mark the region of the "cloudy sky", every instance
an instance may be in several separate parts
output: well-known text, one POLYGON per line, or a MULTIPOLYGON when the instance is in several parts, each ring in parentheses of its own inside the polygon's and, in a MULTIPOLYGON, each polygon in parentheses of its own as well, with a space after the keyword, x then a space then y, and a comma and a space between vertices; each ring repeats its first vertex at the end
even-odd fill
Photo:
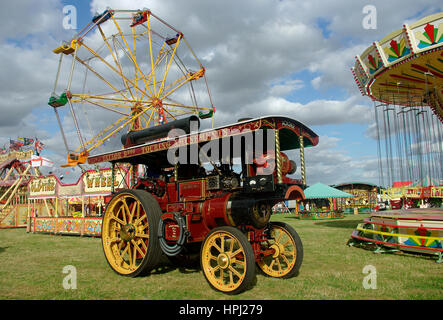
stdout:
MULTIPOLYGON (((313 129, 320 137, 320 145, 306 150, 306 159, 308 184, 319 182, 331 184, 353 181, 365 181, 378 184, 376 142, 373 138, 373 103, 366 97, 362 97, 354 82, 351 70, 356 54, 361 54, 371 43, 402 27, 430 14, 443 11, 442 0, 363 0, 312 0, 308 1, 288 0, 244 0, 240 1, 188 0, 184 1, 162 0, 38 0, 19 0, 14 2, 2 1, 0 5, 0 146, 18 137, 39 137, 47 146, 42 155, 54 160, 58 166, 65 162, 65 151, 54 113, 47 103, 54 85, 59 57, 52 52, 63 40, 67 41, 95 15, 108 7, 115 9, 149 9, 185 34, 187 40, 206 69, 206 74, 216 110, 215 126, 224 125, 243 117, 255 117, 272 114, 281 114, 297 119, 313 129), (63 23, 68 5, 75 6, 77 31, 66 29, 63 23), (364 9, 369 5, 376 9, 375 29, 364 28, 363 22, 368 13, 364 9)), ((56 172, 74 179, 79 172, 57 168, 56 172)), ((298 161, 298 152, 291 155, 298 161)))

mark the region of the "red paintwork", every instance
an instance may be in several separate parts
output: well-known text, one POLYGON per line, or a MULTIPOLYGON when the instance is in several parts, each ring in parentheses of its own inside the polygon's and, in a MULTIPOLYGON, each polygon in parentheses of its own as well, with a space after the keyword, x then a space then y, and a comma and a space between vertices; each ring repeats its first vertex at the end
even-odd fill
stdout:
MULTIPOLYGON (((174 221, 173 212, 178 212, 186 217, 187 227, 190 234, 188 238, 188 243, 203 241, 208 233, 214 228, 221 226, 227 226, 232 225, 228 217, 227 207, 227 203, 232 193, 220 190, 214 191, 207 190, 207 183, 205 178, 200 179, 166 183, 162 180, 158 179, 152 180, 146 180, 140 179, 134 188, 139 189, 144 189, 150 191, 154 196, 158 202, 163 212, 162 218, 165 223, 165 239, 169 241, 177 241, 179 232, 178 226, 174 221), (156 195, 155 190, 156 186, 164 187, 166 190, 162 196, 156 195)), ((266 255, 272 254, 273 250, 265 249, 259 244, 268 238, 263 229, 257 229, 252 226, 246 225, 242 226, 247 232, 249 240, 252 246, 257 260, 266 255)), ((301 188, 297 185, 291 185, 286 192, 286 199, 304 199, 304 194, 301 188)), ((283 175, 285 181, 292 180, 283 175)), ((276 181, 276 175, 274 174, 275 183, 276 181)))
MULTIPOLYGON (((183 177, 178 177, 177 181, 171 176, 167 183, 161 178, 140 178, 133 188, 145 190, 153 195, 157 201, 163 213, 161 217, 165 226, 165 240, 171 242, 176 241, 180 233, 177 222, 174 218, 174 213, 180 213, 186 220, 186 227, 189 234, 187 238, 188 243, 202 242, 212 229, 222 226, 233 226, 239 228, 247 235, 257 261, 263 257, 274 253, 274 251, 260 244, 270 238, 265 228, 259 229, 240 221, 253 221, 247 219, 243 220, 242 201, 266 201, 271 207, 278 202, 287 199, 304 199, 304 195, 301 185, 301 181, 286 176, 294 171, 293 165, 285 154, 281 152, 281 171, 282 185, 279 185, 275 168, 273 175, 275 192, 263 195, 263 200, 259 195, 251 194, 252 200, 239 188, 219 187, 209 186, 205 175, 201 176, 190 168, 183 177), (186 180, 186 176, 195 177, 186 180)), ((203 145, 214 139, 224 139, 256 131, 262 128, 277 130, 283 129, 285 139, 281 141, 281 151, 296 149, 299 136, 303 136, 305 146, 314 146, 318 144, 318 136, 308 128, 297 121, 288 118, 278 117, 266 117, 242 121, 232 125, 195 133, 191 133, 177 138, 166 138, 149 142, 139 145, 129 146, 124 149, 89 157, 87 162, 91 164, 108 161, 113 162, 122 162, 143 163, 142 156, 156 154, 155 160, 148 164, 152 167, 161 166, 167 163, 166 153, 170 148, 203 145)), ((246 177, 261 175, 259 171, 271 165, 275 165, 274 149, 263 159, 256 159, 253 164, 246 166, 246 177)), ((245 208, 245 215, 251 215, 253 208, 245 208)))

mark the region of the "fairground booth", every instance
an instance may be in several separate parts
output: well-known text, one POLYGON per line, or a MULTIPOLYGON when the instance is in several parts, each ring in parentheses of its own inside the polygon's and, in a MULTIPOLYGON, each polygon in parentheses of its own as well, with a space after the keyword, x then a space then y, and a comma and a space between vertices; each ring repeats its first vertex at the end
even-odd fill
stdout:
POLYGON ((439 208, 443 206, 443 181, 438 179, 433 179, 429 177, 426 177, 422 179, 414 181, 407 181, 395 182, 391 188, 383 189, 381 191, 381 195, 382 199, 389 201, 392 209, 411 208, 439 208))
POLYGON ((376 207, 378 202, 377 197, 377 186, 373 184, 364 182, 350 182, 334 185, 333 187, 342 191, 353 195, 353 197, 347 198, 341 198, 337 199, 337 208, 342 211, 346 214, 369 213, 376 207))
POLYGON ((75 184, 63 184, 56 176, 52 175, 42 177, 34 178, 29 182, 28 191, 28 232, 39 233, 97 236, 101 235, 102 216, 104 212, 106 197, 110 196, 113 189, 129 186, 130 182, 128 171, 124 167, 116 169, 115 174, 113 178, 111 169, 92 170, 84 172, 75 184))
POLYGON ((28 161, 32 154, 32 150, 27 151, 14 151, 3 154, 0 155, 0 229, 9 228, 17 228, 26 227, 27 217, 27 187, 31 178, 39 175, 38 168, 33 168, 28 161))
POLYGON ((342 209, 337 206, 338 200, 343 199, 351 199, 354 197, 352 194, 344 192, 338 189, 319 183, 317 183, 304 190, 305 196, 305 200, 300 203, 299 210, 299 219, 335 219, 344 217, 342 209))

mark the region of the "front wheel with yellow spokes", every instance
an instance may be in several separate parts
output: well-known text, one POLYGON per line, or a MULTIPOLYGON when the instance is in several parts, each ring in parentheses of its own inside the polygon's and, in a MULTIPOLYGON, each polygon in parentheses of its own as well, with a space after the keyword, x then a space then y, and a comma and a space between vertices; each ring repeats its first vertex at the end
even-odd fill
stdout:
POLYGON ((246 236, 240 230, 233 227, 220 227, 212 230, 206 237, 202 245, 201 252, 201 268, 206 279, 212 288, 228 294, 236 294, 248 289, 251 285, 255 277, 255 261, 253 249, 246 236))
POLYGON ((262 248, 264 252, 268 252, 268 254, 264 255, 257 263, 260 269, 268 276, 280 278, 289 278, 297 274, 301 266, 303 258, 303 246, 300 238, 295 230, 288 224, 280 222, 270 222, 270 238, 262 243, 262 248))
POLYGON ((126 189, 115 194, 107 206, 103 220, 102 229, 102 244, 106 259, 111 268, 118 274, 133 277, 137 276, 154 268, 158 263, 162 252, 159 243, 157 233, 158 224, 160 219, 161 210, 157 202, 153 196, 146 191, 126 189))

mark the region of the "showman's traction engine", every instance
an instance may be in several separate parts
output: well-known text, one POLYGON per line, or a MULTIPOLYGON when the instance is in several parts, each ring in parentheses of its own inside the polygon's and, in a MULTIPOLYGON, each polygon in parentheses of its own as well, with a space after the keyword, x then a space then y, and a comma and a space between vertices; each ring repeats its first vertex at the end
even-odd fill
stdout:
POLYGON ((103 220, 102 241, 105 256, 112 269, 119 274, 134 277, 148 272, 157 266, 161 255, 165 254, 175 263, 184 263, 192 261, 192 257, 199 256, 202 271, 210 286, 225 293, 235 294, 247 289, 253 282, 257 265, 264 274, 273 277, 288 278, 297 274, 303 259, 302 243, 296 231, 286 223, 270 221, 273 205, 285 200, 303 200, 303 181, 288 178, 296 169, 295 161, 289 160, 283 151, 314 146, 318 143, 318 136, 300 122, 284 117, 265 117, 244 120, 221 128, 198 131, 199 121, 197 117, 192 116, 147 129, 130 132, 122 136, 124 149, 88 157, 89 164, 110 161, 114 172, 119 169, 117 163, 128 163, 132 165, 133 183, 131 187, 116 189, 108 203, 103 220))

